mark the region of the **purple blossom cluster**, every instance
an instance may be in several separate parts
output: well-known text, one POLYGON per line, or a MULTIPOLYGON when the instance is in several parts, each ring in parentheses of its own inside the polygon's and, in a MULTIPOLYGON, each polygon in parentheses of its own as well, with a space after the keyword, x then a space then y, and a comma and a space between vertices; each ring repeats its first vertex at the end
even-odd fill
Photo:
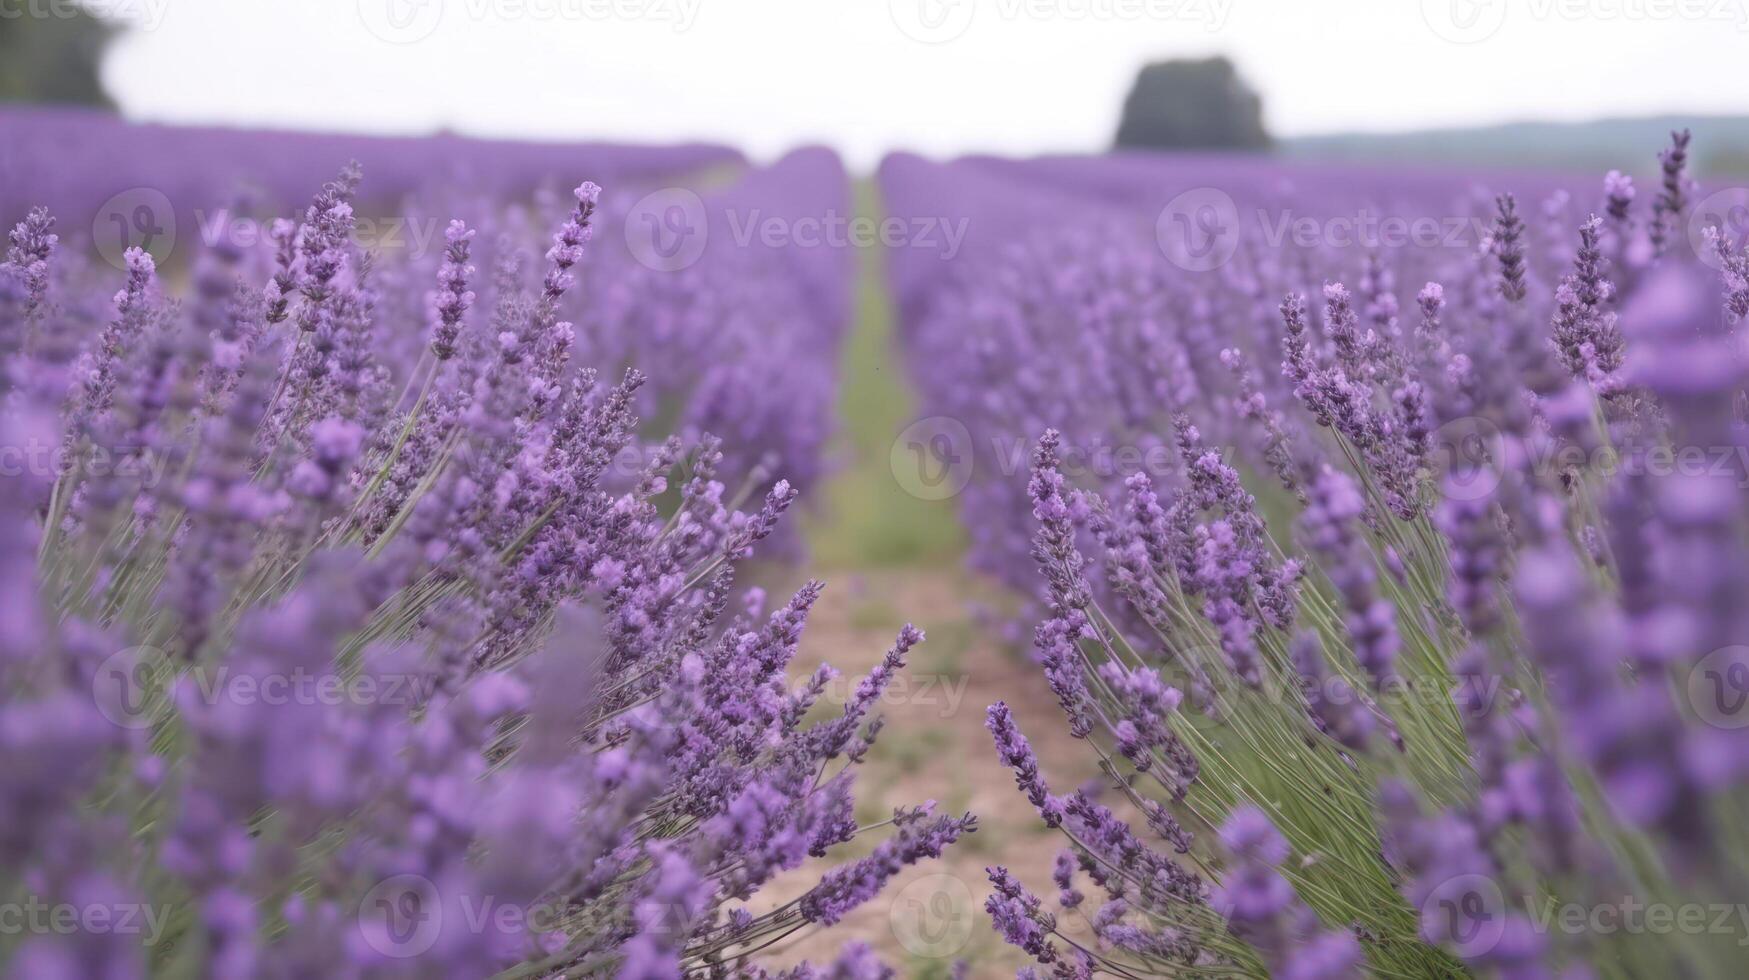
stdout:
MULTIPOLYGON (((363 174, 349 166, 258 247, 203 250, 180 278, 131 248, 119 290, 62 240, 48 210, 33 210, 13 229, 0 275, 1 592, 9 615, 0 648, 0 870, 6 901, 74 908, 80 928, 6 931, 0 952, 8 977, 535 976, 870 978, 893 975, 858 944, 831 965, 768 973, 758 955, 803 930, 837 922, 904 870, 975 830, 974 818, 903 806, 870 834, 857 824, 854 773, 882 726, 874 708, 923 635, 909 625, 840 711, 815 703, 836 674, 824 666, 799 689, 788 679, 818 583, 766 613, 761 591, 736 589, 745 561, 771 540, 799 493, 780 467, 817 474, 818 429, 783 428, 790 415, 818 427, 822 392, 785 380, 826 349, 845 307, 840 270, 807 256, 747 255, 688 280, 686 302, 613 295, 593 267, 611 198, 586 181, 563 200, 554 229, 532 235, 533 216, 500 204, 471 223, 451 220, 428 269, 384 259, 355 243, 363 174), (646 394, 682 391, 645 382, 684 346, 703 363, 711 394, 681 409, 672 436, 648 435, 646 394), (855 840, 867 856, 830 865, 801 895, 779 905, 760 892, 776 878, 855 840), (597 336, 686 309, 697 321, 657 339, 597 336), (763 303, 782 306, 782 329, 761 335, 763 303), (712 427, 769 441, 731 450, 712 427), (146 909, 149 934, 112 926, 146 909), (796 343, 794 359, 763 345, 796 343)), ((786 162, 747 193, 799 210, 842 190, 837 161, 816 153, 786 162)))
POLYGON ((896 214, 969 213, 973 230, 956 262, 900 255, 891 270, 910 362, 932 414, 955 418, 970 435, 971 474, 958 502, 970 531, 972 564, 1037 598, 1033 657, 1105 778, 1066 796, 1056 793, 1006 705, 989 712, 998 757, 1046 825, 1067 836, 1054 912, 999 867, 988 907, 996 930, 1051 976, 1448 976, 1737 976, 1743 938, 1720 929, 1676 937, 1551 927, 1546 908, 1707 907, 1749 889, 1736 815, 1749 795, 1749 619, 1740 600, 1749 581, 1749 352, 1741 245, 1694 214, 1689 134, 1675 133, 1646 191, 1617 171, 1600 182, 1549 175, 1341 172, 1217 158, 887 160, 881 188, 896 214), (1337 236, 1363 214, 1422 216, 1452 237, 1407 244, 1337 236), (1093 939, 1060 927, 1066 914, 1086 917, 1093 939))
MULTIPOLYGON (((810 148, 757 168, 729 148, 709 146, 546 145, 440 137, 425 139, 373 138, 129 124, 98 113, 20 108, 0 111, 0 121, 20 138, 0 160, 0 215, 12 220, 46 204, 65 243, 56 272, 89 297, 109 274, 90 252, 124 269, 128 247, 140 247, 173 279, 206 268, 205 289, 229 290, 227 263, 276 287, 264 299, 268 323, 296 315, 313 341, 296 378, 326 369, 318 354, 337 344, 349 349, 335 382, 360 388, 362 374, 382 368, 401 386, 425 356, 454 357, 456 319, 470 306, 486 317, 527 291, 541 304, 547 367, 569 377, 576 369, 551 359, 559 349, 610 377, 661 360, 632 400, 638 416, 660 422, 627 446, 611 469, 622 484, 636 477, 671 431, 691 440, 710 432, 723 441, 723 472, 732 499, 765 494, 780 474, 806 493, 824 476, 839 343, 848 323, 852 257, 846 249, 774 244, 742 228, 776 220, 820 220, 849 212, 848 179, 835 153, 810 148), (582 169, 613 190, 594 205, 591 261, 558 272, 572 282, 555 293, 540 259, 554 246, 544 216, 572 209, 567 175, 582 169), (367 298, 380 320, 449 323, 430 337, 411 330, 362 332, 344 329, 350 298, 325 292, 347 250, 369 257, 367 298), (350 155, 372 178, 346 192, 340 212, 304 197, 350 155), (636 244, 654 234, 656 248, 701 246, 677 267, 636 244), (672 199, 695 201, 670 229, 672 199), (457 213, 470 218, 463 231, 451 226, 457 213)), ((785 527, 770 545, 776 554, 798 554, 796 536, 785 527)), ((227 336, 225 357, 236 356, 241 339, 227 336)), ((81 313, 105 323, 106 308, 81 313)))
POLYGON ((682 432, 709 431, 723 438, 728 470, 738 474, 779 470, 797 487, 810 491, 825 473, 826 442, 832 434, 838 351, 848 320, 853 256, 844 248, 778 246, 752 232, 761 225, 850 213, 849 180, 836 154, 822 148, 796 151, 722 189, 700 188, 694 204, 683 208, 675 227, 650 229, 651 220, 672 221, 673 204, 652 215, 650 202, 624 198, 606 202, 608 226, 626 229, 614 246, 656 232, 674 248, 697 247, 698 259, 677 269, 650 263, 643 249, 611 248, 581 278, 582 301, 572 309, 579 327, 579 356, 598 364, 664 363, 666 377, 639 404, 652 415, 668 408, 682 432))

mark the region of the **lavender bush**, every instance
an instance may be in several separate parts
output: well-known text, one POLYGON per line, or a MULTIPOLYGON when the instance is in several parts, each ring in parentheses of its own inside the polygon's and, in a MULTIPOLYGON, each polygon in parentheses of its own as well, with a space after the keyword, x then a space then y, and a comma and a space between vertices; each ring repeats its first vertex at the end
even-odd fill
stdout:
POLYGON ((371 176, 357 205, 364 215, 372 204, 459 187, 496 201, 510 200, 578 172, 590 173, 606 187, 664 186, 688 174, 746 165, 741 155, 730 148, 703 144, 642 146, 601 143, 544 143, 475 139, 456 136, 390 137, 136 123, 89 109, 0 106, 0 125, 10 137, 0 148, 0 213, 16 219, 32 206, 45 206, 58 217, 62 239, 73 245, 89 238, 143 245, 163 259, 162 241, 171 233, 190 252, 216 214, 235 204, 225 196, 246 190, 277 214, 295 210, 341 161, 356 159, 371 176), (119 194, 121 229, 101 206, 119 194), (133 211, 140 203, 168 205, 138 217, 133 211), (161 229, 156 240, 145 242, 139 235, 154 225, 161 229), (162 196, 150 198, 126 192, 143 190, 162 196))
MULTIPOLYGON (((454 138, 378 138, 132 124, 89 111, 0 109, 0 123, 19 136, 0 149, 0 215, 21 218, 30 205, 47 205, 64 243, 61 273, 78 283, 70 292, 105 298, 83 263, 98 257, 125 271, 127 246, 143 247, 171 282, 196 276, 192 261, 205 252, 233 254, 242 273, 262 281, 274 275, 287 244, 275 223, 350 153, 372 177, 352 192, 348 244, 369 253, 378 317, 395 322, 423 321, 430 291, 451 246, 445 235, 453 215, 469 215, 469 260, 479 271, 468 284, 481 311, 495 310, 505 276, 516 291, 548 234, 545 216, 570 206, 563 176, 583 169, 616 189, 597 204, 594 259, 576 270, 580 285, 557 300, 560 319, 577 324, 575 358, 609 375, 662 361, 634 398, 637 414, 651 422, 641 435, 658 443, 672 432, 694 440, 707 431, 723 439, 725 482, 762 495, 780 474, 806 494, 822 475, 837 349, 847 321, 851 270, 843 249, 805 249, 732 235, 737 221, 826 215, 847 211, 847 181, 839 159, 828 151, 799 151, 767 167, 752 167, 732 149, 702 145, 529 144, 454 138), (677 229, 667 227, 674 201, 688 202, 677 229), (663 248, 678 249, 680 262, 669 262, 663 248)), ((424 339, 408 329, 372 332, 375 357, 399 372, 418 360, 424 339)), ((642 462, 635 447, 614 470, 633 477, 642 462)), ((781 529, 772 544, 783 554, 796 554, 794 536, 781 529)), ((102 308, 81 312, 95 324, 108 316, 102 308)))
MULTIPOLYGON (((752 464, 730 473, 731 450, 703 430, 746 406, 682 410, 681 433, 661 441, 641 438, 639 363, 661 371, 663 348, 577 335, 567 312, 594 256, 602 194, 586 182, 564 203, 565 218, 533 255, 519 212, 497 208, 479 225, 450 222, 422 287, 409 281, 416 266, 359 250, 353 235, 360 172, 350 167, 254 249, 226 243, 196 256, 178 290, 142 249, 128 250, 119 288, 59 243, 50 213, 34 209, 13 229, 0 280, 4 452, 1 587, 9 612, 1 656, 0 879, 9 908, 71 910, 73 927, 25 928, 0 935, 0 960, 12 976, 768 976, 755 955, 808 927, 835 923, 897 873, 975 829, 973 819, 900 806, 879 826, 856 826, 852 771, 880 731, 875 704, 922 634, 908 626, 839 712, 812 710, 834 675, 823 667, 798 689, 785 677, 819 584, 766 613, 760 591, 736 588, 737 571, 778 526, 798 491, 752 464), (785 903, 759 895, 775 876, 873 831, 883 839, 785 903)), ((823 971, 801 965, 781 977, 890 977, 862 946, 823 971)), ((763 279, 747 295, 698 298, 729 317, 784 288, 763 279)), ((792 271, 800 295, 831 282, 792 271)))
POLYGON ((1496 196, 1438 174, 1380 180, 1217 161, 887 161, 882 189, 901 216, 960 200, 980 225, 957 268, 913 258, 893 268, 912 358, 935 413, 959 423, 972 444, 935 446, 941 464, 966 468, 964 504, 977 566, 1014 575, 1023 554, 1044 574, 1033 651, 1076 736, 1096 754, 1114 801, 1050 786, 1008 706, 988 711, 998 755, 1044 822, 1067 837, 1054 908, 998 866, 988 910, 998 931, 1052 976, 1739 976, 1749 852, 1741 838, 1749 696, 1749 574, 1744 232, 1696 213, 1686 133, 1676 135, 1649 187, 1614 172, 1601 184, 1541 178, 1496 196), (1456 230, 1423 243, 1351 237, 1361 207, 1456 230), (1058 924, 1084 914, 1083 942, 1058 924))

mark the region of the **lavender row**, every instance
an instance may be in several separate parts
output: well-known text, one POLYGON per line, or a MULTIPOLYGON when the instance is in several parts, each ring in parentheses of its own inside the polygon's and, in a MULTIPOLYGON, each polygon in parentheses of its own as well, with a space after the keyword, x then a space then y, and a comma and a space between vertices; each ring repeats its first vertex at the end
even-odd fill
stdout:
MULTIPOLYGON (((657 148, 516 145, 452 139, 396 140, 126 125, 93 115, 14 111, 23 140, 9 141, 1 171, 10 194, 45 196, 65 233, 61 275, 80 284, 64 308, 79 330, 96 332, 106 315, 105 290, 86 286, 127 267, 127 249, 142 248, 172 280, 188 279, 202 254, 221 254, 256 279, 271 277, 283 262, 292 225, 275 219, 294 186, 312 186, 311 172, 345 157, 336 147, 361 149, 365 167, 384 166, 357 190, 347 244, 367 257, 373 302, 386 322, 414 325, 430 315, 431 284, 447 261, 450 217, 466 213, 470 261, 481 271, 468 285, 481 309, 495 308, 501 295, 527 288, 536 271, 526 256, 545 236, 540 215, 565 204, 556 176, 580 166, 618 181, 594 220, 600 232, 596 261, 579 271, 583 286, 562 302, 561 316, 575 324, 574 352, 582 362, 615 372, 660 362, 666 366, 636 397, 639 414, 662 421, 656 437, 714 432, 726 441, 725 475, 739 492, 764 493, 780 470, 798 489, 810 490, 823 471, 837 345, 846 325, 851 272, 844 250, 812 249, 739 231, 742 218, 769 223, 842 213, 848 206, 843 165, 828 151, 801 151, 765 167, 750 167, 732 151, 700 146, 657 148)), ((372 356, 391 384, 404 386, 425 346, 418 331, 401 327, 374 333, 372 356)), ((652 446, 638 439, 613 469, 622 478, 634 477, 652 446)), ((784 533, 776 546, 793 554, 793 536, 784 533)), ((22 218, 23 206, 0 216, 22 218)))
MULTIPOLYGON (((586 182, 544 215, 481 194, 472 224, 447 220, 436 255, 384 255, 358 243, 360 171, 350 166, 291 217, 264 221, 263 242, 218 241, 167 275, 144 248, 129 247, 117 272, 61 242, 47 210, 33 210, 13 229, 0 275, 0 535, 7 628, 0 642, 1 874, 9 917, 0 962, 17 977, 566 975, 766 977, 759 954, 804 929, 832 925, 901 871, 975 829, 974 820, 901 805, 879 826, 857 826, 854 773, 881 728, 874 707, 922 635, 908 626, 840 704, 824 703, 837 675, 825 666, 797 686, 787 675, 819 583, 768 609, 761 591, 737 585, 738 569, 777 532, 798 491, 781 467, 811 475, 817 436, 781 421, 824 414, 808 377, 841 326, 843 272, 783 248, 725 243, 645 282, 634 259, 677 255, 656 240, 606 234, 612 214, 640 213, 586 182), (857 839, 866 857, 834 863, 801 896, 780 904, 760 894, 774 877, 857 839), (720 423, 758 433, 767 443, 744 449, 706 430, 720 423), (653 384, 673 362, 681 380, 653 384)), ((802 214, 842 198, 836 159, 811 153, 703 198, 802 214)), ((774 974, 791 978, 892 976, 855 943, 836 964, 774 974)))
POLYGON ((29 207, 44 206, 57 216, 61 237, 71 245, 98 244, 118 256, 128 245, 143 245, 163 265, 179 243, 191 253, 211 244, 202 233, 238 194, 255 197, 269 213, 291 213, 344 161, 356 159, 372 178, 361 190, 360 214, 385 206, 392 215, 407 196, 461 187, 498 200, 521 198, 544 186, 562 192, 570 175, 587 171, 608 187, 659 186, 688 174, 746 164, 738 151, 713 145, 638 146, 596 142, 565 144, 472 139, 458 136, 391 137, 134 123, 96 111, 7 106, 0 111, 0 215, 21 216, 29 207))
POLYGON ((994 867, 993 924, 1051 975, 1438 976, 1735 976, 1746 936, 1737 908, 1749 880, 1739 816, 1749 796, 1749 619, 1737 598, 1749 584, 1749 356, 1739 322, 1749 314, 1749 245, 1739 189, 1700 186, 1689 173, 1683 132, 1642 178, 1310 172, 1215 158, 928 162, 894 157, 882 169, 884 199, 901 216, 958 205, 974 227, 955 263, 903 255, 893 267, 911 366, 926 394, 930 486, 958 488, 976 565, 1036 597, 1033 651, 1075 735, 1108 775, 1105 791, 1147 825, 1131 827, 1091 791, 1055 792, 1006 705, 989 710, 998 755, 1045 823, 1066 835, 1054 908, 994 867), (1081 915, 1097 941, 1072 941, 1058 924, 1081 915))

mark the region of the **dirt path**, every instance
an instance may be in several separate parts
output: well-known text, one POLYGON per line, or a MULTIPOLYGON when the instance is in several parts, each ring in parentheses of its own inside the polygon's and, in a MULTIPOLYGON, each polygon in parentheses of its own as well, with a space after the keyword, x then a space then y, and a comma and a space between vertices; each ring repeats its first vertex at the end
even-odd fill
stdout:
MULTIPOLYGON (((834 576, 808 623, 795 673, 802 677, 824 659, 845 672, 846 678, 829 690, 827 700, 838 706, 907 620, 928 634, 902 678, 881 702, 887 725, 858 775, 858 822, 866 826, 888 818, 893 805, 935 800, 941 812, 976 812, 978 831, 951 848, 943 859, 907 870, 877 897, 830 930, 819 930, 779 951, 775 963, 829 959, 846 940, 865 941, 904 977, 945 977, 955 958, 967 959, 972 977, 1010 977, 1026 960, 994 935, 982 905, 990 890, 984 868, 997 863, 1008 867, 1041 895, 1054 895, 1049 870, 1063 839, 1043 825, 997 759, 984 723, 986 706, 1005 699, 1038 750, 1045 773, 1060 792, 1094 775, 1085 747, 1069 737, 1061 714, 1038 669, 1018 650, 1003 645, 978 615, 978 604, 1001 602, 1001 594, 954 569, 919 567, 834 576)), ((887 832, 876 831, 826 862, 811 864, 771 889, 775 904, 804 891, 827 865, 865 854, 887 832)), ((1064 923, 1071 936, 1080 924, 1064 923)))
MULTIPOLYGON (((945 977, 956 958, 966 959, 973 977, 1011 977, 1026 959, 995 936, 982 905, 990 890, 984 867, 1004 864, 1041 895, 1055 895, 1049 873, 1063 838, 1044 826, 998 761, 984 723, 987 705, 1004 699, 1039 752, 1046 775, 1060 793, 1095 775, 1091 753, 1068 735, 1066 723, 1025 647, 1004 643, 984 610, 1012 610, 1014 598, 964 572, 964 536, 953 501, 922 501, 906 493, 890 470, 892 441, 918 416, 918 400, 904 379, 879 250, 862 250, 857 322, 845 345, 841 377, 841 420, 836 475, 802 521, 813 558, 769 586, 775 600, 804 573, 824 578, 829 586, 810 618, 795 673, 802 677, 824 660, 847 675, 824 699, 839 706, 907 621, 919 626, 929 637, 881 705, 888 723, 857 777, 858 821, 865 826, 889 819, 892 806, 935 800, 942 811, 977 813, 980 828, 937 861, 907 871, 845 921, 774 951, 774 964, 828 960, 848 940, 864 941, 906 977, 945 977)), ((888 833, 882 829, 765 891, 777 905, 806 889, 828 865, 864 854, 888 833)), ((879 205, 866 185, 859 193, 862 214, 878 214, 879 205)), ((1064 919, 1062 929, 1081 942, 1086 927, 1064 919)))

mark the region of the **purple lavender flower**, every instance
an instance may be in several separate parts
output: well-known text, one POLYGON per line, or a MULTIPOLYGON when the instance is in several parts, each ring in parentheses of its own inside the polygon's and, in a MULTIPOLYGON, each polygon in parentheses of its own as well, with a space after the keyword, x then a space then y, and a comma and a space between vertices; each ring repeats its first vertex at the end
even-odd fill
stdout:
POLYGON ((1262 951, 1276 973, 1285 976, 1330 978, 1352 976, 1360 967, 1362 958, 1358 942, 1347 930, 1322 931, 1314 914, 1300 902, 1293 888, 1278 870, 1288 859, 1288 845, 1265 814, 1254 806, 1236 807, 1220 829, 1221 842, 1233 860, 1209 902, 1225 915, 1230 928, 1262 951))
POLYGON ((0 307, 5 319, 0 319, 0 358, 10 358, 23 351, 46 300, 50 277, 50 260, 60 239, 53 233, 54 219, 45 208, 37 207, 10 230, 6 260, 0 267, 6 275, 17 277, 20 295, 16 312, 0 307))
POLYGON ((1605 307, 1616 290, 1605 271, 1605 259, 1600 243, 1602 220, 1594 215, 1581 228, 1581 239, 1573 273, 1564 278, 1556 293, 1557 306, 1552 329, 1552 339, 1557 353, 1570 373, 1602 386, 1620 367, 1623 360, 1623 343, 1614 312, 1605 307))
POLYGON ((1329 563, 1324 568, 1343 599, 1346 610, 1346 624, 1355 658, 1376 686, 1386 684, 1393 673, 1399 645, 1395 607, 1378 593, 1376 567, 1360 536, 1359 519, 1365 511, 1365 501, 1351 479, 1329 467, 1313 482, 1310 502, 1301 522, 1309 546, 1329 563))
POLYGON ((1008 705, 999 701, 987 708, 987 726, 995 741, 998 756, 1004 765, 1014 772, 1017 784, 1040 814, 1048 826, 1056 826, 1062 819, 1061 802, 1052 796, 1040 773, 1037 761, 1030 744, 1015 726, 1008 705))
POLYGON ((1652 205, 1653 216, 1649 231, 1655 255, 1663 255, 1688 208, 1692 182, 1687 173, 1688 151, 1693 134, 1686 129, 1671 133, 1671 147, 1660 154, 1662 177, 1661 192, 1652 205))
MULTIPOLYGON (((908 627, 835 721, 808 723, 830 672, 794 695, 785 681, 818 586, 809 586, 762 623, 733 590, 735 566, 775 532, 797 491, 775 475, 736 469, 763 507, 724 487, 722 443, 694 429, 644 445, 637 430, 640 372, 609 388, 568 363, 574 339, 557 306, 579 272, 598 197, 587 183, 552 246, 538 293, 524 294, 518 222, 488 207, 489 237, 452 223, 430 298, 420 257, 356 253, 357 171, 348 167, 295 222, 274 223, 271 256, 223 245, 197 258, 187 302, 143 250, 130 250, 122 290, 87 285, 85 266, 46 267, 54 242, 43 213, 21 225, 0 278, 0 321, 41 326, 40 344, 9 347, 3 443, 75 453, 82 468, 64 475, 36 465, 0 480, 0 577, 11 626, 0 648, 0 737, 28 761, 0 778, 0 871, 58 901, 122 900, 107 879, 153 882, 180 922, 166 954, 205 974, 484 976, 519 967, 539 972, 665 976, 701 971, 763 975, 747 958, 767 943, 843 916, 908 865, 933 857, 976 826, 974 819, 901 808, 872 856, 823 872, 806 900, 756 915, 744 903, 772 878, 859 836, 853 771, 821 772, 834 758, 861 762, 881 727, 876 706, 922 633, 908 627), (494 334, 466 329, 475 238, 492 238, 494 334), (552 915, 425 934, 423 912, 459 918, 486 899, 552 915), (159 470, 106 472, 123 444, 164 460, 159 470), (86 345, 66 406, 50 375, 71 363, 73 344, 86 345), (393 916, 430 944, 408 952, 393 916), (158 815, 135 835, 127 830, 144 805, 158 815), (307 880, 286 900, 287 875, 307 880)), ((827 332, 843 277, 787 255, 741 267, 685 301, 732 319, 817 289, 821 309, 795 315, 827 332)), ((48 975, 144 975, 140 949, 82 936, 15 949, 15 965, 48 975)), ((861 947, 812 975, 858 980, 893 975, 861 947)), ((759 378, 776 390, 796 367, 777 364, 759 378)))
POLYGON ((455 219, 446 227, 444 260, 438 271, 438 289, 433 298, 437 319, 431 343, 433 352, 439 361, 445 361, 454 356, 463 318, 475 300, 475 294, 467 288, 475 269, 469 263, 472 241, 477 232, 468 228, 464 222, 455 219))
POLYGON ((1500 294, 1509 304, 1523 301, 1527 295, 1525 254, 1523 242, 1524 223, 1517 213, 1516 199, 1509 193, 1497 198, 1497 215, 1492 233, 1491 250, 1499 265, 1500 279, 1500 294))
POLYGON ((1632 178, 1617 170, 1612 170, 1604 177, 1604 191, 1606 210, 1609 217, 1618 229, 1624 228, 1630 220, 1630 209, 1637 193, 1632 178))

